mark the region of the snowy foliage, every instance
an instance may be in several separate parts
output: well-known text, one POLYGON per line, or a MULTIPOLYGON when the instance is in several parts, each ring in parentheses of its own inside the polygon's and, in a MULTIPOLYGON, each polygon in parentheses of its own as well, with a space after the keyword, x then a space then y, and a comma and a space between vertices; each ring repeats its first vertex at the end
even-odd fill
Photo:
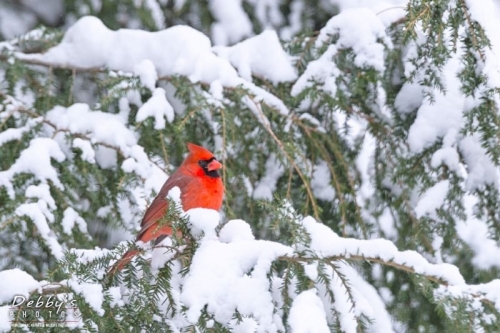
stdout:
POLYGON ((49 321, 47 310, 41 318, 12 319, 12 300, 17 296, 74 302, 80 314, 65 312, 66 327, 107 332, 125 330, 155 332, 397 332, 462 330, 484 332, 500 331, 500 57, 500 6, 494 0, 421 0, 241 1, 137 0, 44 1, 23 0, 0 8, 0 145, 0 331, 24 330, 30 320, 49 321), (166 217, 183 236, 166 239, 156 246, 130 243, 137 231, 142 214, 169 175, 184 158, 186 141, 210 147, 224 164, 223 177, 226 193, 222 212, 199 209, 183 212, 179 207, 170 209, 166 217), (109 269, 129 247, 139 247, 142 253, 120 273, 109 275, 109 269), (34 27, 38 22, 54 28, 34 27))

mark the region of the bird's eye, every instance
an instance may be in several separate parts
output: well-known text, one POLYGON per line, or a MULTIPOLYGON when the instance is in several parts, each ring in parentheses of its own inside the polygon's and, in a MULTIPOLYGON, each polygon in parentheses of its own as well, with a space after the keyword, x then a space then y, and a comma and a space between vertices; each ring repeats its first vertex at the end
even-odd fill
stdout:
POLYGON ((202 168, 206 168, 210 162, 217 159, 214 157, 210 158, 212 159, 206 160, 199 160, 198 163, 202 168))

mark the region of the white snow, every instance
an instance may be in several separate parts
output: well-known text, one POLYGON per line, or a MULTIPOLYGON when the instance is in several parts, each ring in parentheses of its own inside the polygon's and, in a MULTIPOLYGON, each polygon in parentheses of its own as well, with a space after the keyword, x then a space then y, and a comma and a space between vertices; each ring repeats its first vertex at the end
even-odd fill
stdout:
POLYGON ((91 144, 90 141, 81 139, 82 138, 75 138, 73 141, 73 147, 78 148, 82 151, 82 155, 81 156, 83 160, 93 164, 96 162, 95 157, 96 153, 91 144))
POLYGON ((15 10, 9 6, 0 6, 0 32, 4 38, 9 39, 24 33, 33 28, 36 23, 36 17, 31 13, 24 11, 15 10))
POLYGON ((153 127, 157 130, 165 129, 165 119, 171 124, 174 119, 174 111, 172 107, 166 98, 166 94, 164 88, 156 88, 153 93, 152 97, 145 103, 140 107, 137 113, 136 117, 136 121, 140 122, 144 121, 148 117, 154 117, 155 121, 155 126, 153 127))
POLYGON ((28 132, 41 121, 41 117, 39 118, 31 119, 27 121, 26 125, 16 128, 9 128, 2 132, 0 132, 0 146, 1 146, 10 141, 19 140, 21 139, 24 133, 28 132))
POLYGON ((206 305, 217 321, 224 323, 230 323, 236 308, 244 316, 253 316, 260 326, 269 332, 277 332, 277 327, 273 319, 273 309, 272 296, 269 291, 269 284, 266 274, 273 260, 281 255, 291 254, 291 249, 281 244, 265 241, 245 240, 248 236, 248 228, 242 222, 237 224, 233 224, 231 232, 233 242, 224 243, 212 238, 205 238, 193 259, 189 273, 184 282, 180 300, 189 307, 186 314, 188 321, 192 323, 197 322, 201 310, 206 305), (237 229, 241 229, 244 237, 236 237, 237 229))
POLYGON ((443 148, 436 150, 432 156, 431 165, 434 168, 436 168, 443 164, 460 175, 461 171, 460 164, 460 158, 457 151, 456 147, 443 147, 443 148))
POLYGON ((115 167, 117 163, 117 153, 114 149, 99 145, 99 146, 96 147, 95 152, 95 159, 98 166, 104 169, 111 169, 115 167))
MULTIPOLYGON (((424 99, 418 111, 416 120, 409 129, 408 141, 411 151, 417 153, 430 146, 439 138, 443 138, 450 132, 457 133, 463 125, 464 121, 462 117, 465 106, 465 100, 460 91, 460 83, 456 78, 456 74, 460 68, 460 61, 457 55, 447 63, 443 70, 443 77, 446 88, 446 94, 435 89, 433 92, 435 101, 424 99)), ((406 93, 405 97, 413 93, 411 90, 406 93)))
POLYGON ((45 201, 41 200, 37 203, 25 203, 18 206, 15 212, 17 216, 21 217, 25 216, 31 219, 36 226, 39 234, 45 241, 49 247, 53 256, 57 259, 62 259, 64 250, 63 246, 60 244, 56 235, 51 229, 48 222, 54 222, 54 217, 47 209, 45 201))
MULTIPOLYGON (((461 297, 472 298, 471 295, 476 295, 476 299, 484 298, 490 301, 495 307, 496 311, 500 311, 500 279, 495 279, 488 283, 476 285, 458 286, 441 286, 434 291, 434 295, 438 298, 449 296, 457 297, 461 297)), ((478 306, 476 310, 479 310, 479 306, 478 306)))
POLYGON ((292 332, 295 333, 329 333, 330 331, 326 319, 326 314, 321 299, 319 298, 315 289, 310 289, 299 294, 294 300, 291 307, 289 324, 292 332))
POLYGON ((102 257, 107 255, 111 252, 110 251, 109 249, 101 249, 97 247, 91 250, 89 249, 77 249, 73 248, 69 250, 71 253, 76 255, 78 259, 76 259, 80 262, 85 264, 102 257))
POLYGON ((382 72, 385 68, 384 61, 384 54, 385 48, 392 48, 392 43, 390 39, 386 34, 384 26, 380 20, 373 11, 365 8, 358 8, 356 9, 347 9, 330 19, 325 27, 321 29, 320 33, 315 41, 315 45, 317 49, 321 48, 325 43, 329 43, 331 37, 337 36, 338 40, 333 44, 329 45, 325 52, 319 56, 316 60, 309 62, 305 71, 299 78, 294 85, 291 92, 293 96, 296 96, 306 89, 313 86, 313 82, 320 83, 320 89, 335 97, 337 86, 336 80, 341 73, 333 60, 338 52, 343 49, 352 49, 355 55, 354 63, 360 68, 371 67, 378 71, 382 72))
POLYGON ((63 215, 63 219, 62 221, 63 231, 67 234, 71 234, 72 230, 73 229, 75 225, 77 225, 80 231, 85 234, 87 233, 87 224, 83 218, 71 207, 69 207, 64 211, 63 215))
POLYGON ((14 196, 14 189, 11 180, 15 175, 23 173, 30 173, 34 175, 34 177, 43 182, 50 180, 54 185, 60 189, 63 189, 63 186, 59 179, 56 169, 51 165, 51 158, 55 159, 56 161, 61 162, 65 160, 65 156, 55 140, 48 138, 35 138, 30 141, 29 147, 24 150, 16 161, 8 170, 0 171, 0 186, 5 186, 9 195, 13 200, 14 196))
MULTIPOLYGON (((228 62, 219 58, 211 52, 211 44, 209 39, 201 33, 187 26, 176 26, 157 32, 148 32, 140 30, 122 29, 115 31, 110 30, 96 17, 87 16, 80 19, 68 29, 61 43, 42 55, 38 54, 27 55, 19 54, 17 56, 24 59, 33 59, 85 68, 102 67, 129 72, 133 72, 137 65, 148 59, 153 63, 159 76, 166 76, 176 74, 185 75, 196 81, 210 82, 219 78, 224 84, 235 85, 237 76, 235 70, 228 62)), ((143 73, 144 69, 138 69, 139 73, 143 73)))
POLYGON ((305 4, 302 2, 296 1, 291 3, 290 10, 290 14, 288 15, 289 25, 284 27, 280 31, 280 37, 285 40, 289 40, 302 29, 302 14, 304 11, 305 4))
POLYGON ((29 198, 37 198, 45 202, 48 207, 51 211, 56 209, 56 205, 54 200, 50 193, 50 188, 48 184, 42 183, 38 185, 31 185, 27 188, 25 192, 25 196, 29 198))
POLYGON ((448 192, 449 184, 449 180, 444 180, 437 183, 432 187, 427 190, 421 197, 415 209, 416 216, 419 218, 427 214, 429 214, 432 218, 437 216, 435 211, 443 205, 445 199, 448 192))
POLYGON ((9 305, 4 305, 6 306, 0 306, 0 331, 2 332, 6 332, 10 331, 11 327, 11 319, 10 312, 11 310, 9 305))
POLYGON ((11 328, 12 317, 9 313, 13 310, 12 305, 15 301, 16 305, 24 299, 22 298, 28 299, 31 293, 36 291, 42 287, 42 283, 37 281, 30 275, 24 271, 18 268, 17 268, 0 271, 0 304, 5 303, 6 305, 0 307, 0 332, 8 332, 11 328))
POLYGON ((296 96, 306 89, 311 87, 318 83, 324 83, 320 88, 334 97, 337 89, 336 80, 340 73, 340 71, 336 65, 331 61, 338 51, 337 46, 332 44, 328 46, 327 50, 316 60, 309 62, 305 71, 299 78, 293 86, 291 92, 292 96, 296 96))
POLYGON ((265 175, 261 178, 259 182, 255 187, 253 194, 254 199, 262 199, 271 201, 273 198, 273 193, 276 188, 277 183, 279 179, 284 173, 284 167, 278 159, 276 155, 272 153, 268 159, 266 163, 266 170, 265 175))
POLYGON ((119 287, 110 287, 110 288, 106 290, 106 294, 108 294, 112 299, 111 304, 110 302, 111 307, 119 306, 123 306, 124 305, 124 301, 123 301, 121 292, 119 287))
POLYGON ((157 29, 164 29, 165 27, 165 17, 162 9, 157 1, 158 0, 145 0, 145 6, 151 11, 151 15, 157 29))
POLYGON ((0 303, 7 303, 11 304, 15 296, 20 296, 29 297, 30 293, 37 290, 41 286, 40 282, 36 281, 33 277, 24 271, 17 268, 1 271, 0 272, 0 286, 3 286, 0 290, 0 303))
POLYGON ((468 173, 465 186, 468 191, 472 191, 484 185, 490 184, 498 187, 499 174, 496 167, 481 145, 480 140, 477 135, 473 136, 467 136, 460 141, 459 147, 465 162, 468 167, 468 173))
POLYGON ((74 278, 71 278, 61 283, 64 283, 73 290, 77 293, 82 295, 86 302, 100 315, 104 315, 104 311, 102 308, 103 300, 104 302, 103 288, 101 284, 84 282, 78 280, 74 278))
POLYGON ((372 67, 379 71, 383 71, 385 67, 383 54, 384 52, 384 45, 389 48, 393 46, 390 39, 386 34, 384 26, 378 17, 372 11, 365 8, 358 8, 356 9, 347 9, 332 18, 320 32, 315 43, 318 48, 328 41, 332 36, 339 35, 336 44, 339 49, 344 48, 352 48, 356 55, 354 62, 359 67, 372 67), (383 44, 379 43, 377 39, 381 40, 383 44))
MULTIPOLYGON (((469 0, 464 0, 470 12, 471 19, 477 21, 485 31, 486 36, 489 40, 491 44, 491 48, 485 48, 483 49, 485 60, 484 65, 482 68, 482 73, 487 77, 487 85, 492 88, 500 87, 500 62, 498 59, 498 54, 500 54, 500 37, 498 33, 498 25, 496 24, 500 15, 500 8, 497 3, 491 0, 485 0, 480 2, 469 0)), ((498 108, 498 96, 495 100, 498 108)))
POLYGON ((131 173, 135 173, 144 180, 144 189, 148 192, 150 191, 159 192, 163 183, 168 179, 165 171, 156 164, 151 162, 142 146, 134 145, 129 150, 129 156, 123 163, 121 167, 124 171, 131 173))
POLYGON ((151 60, 145 59, 140 62, 134 66, 134 74, 139 76, 141 83, 151 91, 154 91, 157 79, 158 79, 158 75, 156 71, 155 66, 151 60))
MULTIPOLYGON (((278 1, 266 0, 248 1, 255 9, 251 17, 245 12, 243 0, 209 0, 209 9, 215 20, 211 28, 213 44, 206 35, 190 27, 179 25, 157 32, 130 29, 110 30, 96 17, 83 17, 68 29, 61 43, 44 54, 22 54, 9 42, 1 43, 0 48, 21 60, 26 59, 84 69, 92 68, 113 71, 110 75, 140 81, 140 86, 117 85, 116 89, 134 88, 121 98, 115 114, 79 103, 68 107, 57 106, 36 118, 25 120, 20 108, 34 109, 34 94, 22 90, 26 82, 16 84, 14 97, 8 95, 0 106, 0 123, 9 116, 20 126, 0 131, 0 146, 20 139, 42 122, 41 130, 8 169, 0 171, 0 186, 5 188, 11 199, 25 195, 14 212, 24 229, 26 217, 34 222, 36 235, 43 239, 56 259, 62 259, 67 246, 59 240, 55 225, 68 237, 77 228, 86 235, 88 225, 82 217, 86 209, 96 209, 99 218, 115 214, 133 229, 152 194, 157 193, 167 178, 163 162, 139 145, 139 132, 128 122, 132 103, 139 108, 135 119, 139 127, 150 117, 154 119, 154 129, 161 131, 178 116, 185 115, 186 106, 175 96, 176 88, 163 80, 178 75, 187 76, 192 83, 202 82, 202 94, 214 108, 223 108, 229 101, 225 93, 238 86, 249 91, 241 100, 263 126, 275 126, 262 111, 262 102, 274 108, 281 117, 295 116, 327 134, 322 125, 332 120, 349 148, 362 145, 355 159, 355 199, 361 206, 361 218, 378 229, 372 235, 397 240, 397 218, 391 208, 378 205, 375 184, 375 151, 380 147, 366 120, 336 108, 318 116, 308 109, 316 107, 323 113, 326 108, 307 98, 301 102, 297 110, 290 110, 283 100, 253 83, 254 77, 274 83, 291 82, 291 94, 296 97, 311 87, 334 98, 338 92, 338 82, 344 74, 336 64, 339 51, 351 48, 355 65, 384 74, 387 51, 393 47, 387 32, 388 25, 402 17, 407 0, 340 0, 322 1, 320 8, 337 6, 340 12, 331 18, 315 39, 304 39, 304 44, 311 43, 313 59, 298 78, 292 59, 283 48, 273 27, 285 25, 279 36, 289 39, 302 28, 303 2, 292 1, 288 19, 281 15, 278 1), (50 192, 65 191, 55 163, 73 163, 75 149, 80 149, 82 162, 131 174, 140 181, 140 185, 124 185, 131 196, 105 207, 90 207, 84 199, 74 206, 60 206, 50 192), (14 186, 15 176, 28 172, 34 176, 19 188, 14 186), (263 32, 254 36, 253 19, 261 25, 263 32), (141 93, 148 90, 153 94, 147 101, 141 101, 141 93)), ((390 240, 341 238, 326 226, 310 217, 297 217, 292 221, 310 233, 312 242, 289 245, 256 239, 249 224, 241 219, 229 220, 217 231, 225 215, 212 210, 198 208, 185 212, 191 232, 197 238, 198 246, 189 271, 184 270, 180 262, 173 259, 176 253, 169 237, 153 249, 145 245, 154 273, 168 264, 172 271, 171 288, 177 313, 168 323, 174 332, 196 323, 205 307, 212 317, 207 326, 212 328, 215 320, 238 332, 330 332, 328 325, 338 322, 345 333, 359 330, 357 319, 363 314, 374 321, 369 325, 369 332, 404 331, 385 308, 395 297, 388 288, 372 286, 357 270, 338 260, 324 270, 331 280, 326 285, 319 277, 317 258, 376 259, 412 268, 416 273, 441 279, 447 283, 435 291, 435 297, 455 296, 475 299, 474 307, 480 308, 480 298, 488 298, 500 312, 500 279, 478 285, 467 285, 457 267, 443 262, 448 260, 440 234, 432 235, 432 245, 437 254, 430 259, 414 251, 398 250, 390 240), (281 276, 269 274, 271 264, 283 255, 291 260, 299 254, 312 256, 303 265, 306 274, 312 282, 308 290, 298 293, 295 280, 288 294, 293 300, 287 323, 282 320, 281 276), (233 317, 236 309, 244 318, 240 323, 233 317), (335 301, 328 297, 327 290, 334 291, 335 301)), ((466 213, 455 220, 456 235, 472 250, 472 264, 479 269, 500 268, 500 248, 488 220, 479 214, 477 192, 489 185, 499 189, 500 170, 482 146, 480 135, 462 134, 467 113, 481 102, 480 93, 500 86, 500 35, 498 27, 499 7, 493 0, 476 1, 466 0, 472 20, 480 22, 493 46, 477 57, 477 72, 486 76, 486 83, 474 97, 464 97, 457 75, 463 67, 461 42, 440 73, 446 92, 422 85, 422 71, 433 67, 416 68, 408 61, 416 55, 416 44, 423 42, 421 32, 403 48, 404 76, 416 71, 414 82, 393 82, 403 85, 395 100, 395 109, 403 119, 416 118, 399 148, 411 157, 433 147, 425 162, 431 186, 423 191, 418 182, 411 198, 410 207, 418 218, 427 217, 443 222, 436 210, 449 208, 447 197, 453 182, 442 175, 449 169, 461 179, 460 189, 466 193, 460 201, 466 213), (435 100, 425 97, 430 92, 435 100)), ((112 308, 125 305, 135 290, 122 286, 103 291, 102 285, 73 278, 62 282, 81 295, 98 314, 103 315, 104 294, 110 295, 112 308)), ((243 174, 244 190, 255 199, 272 200, 280 179, 286 172, 277 155, 267 152, 264 174, 254 184, 243 174)), ((32 276, 17 268, 0 272, 0 304, 8 302, 16 295, 27 295, 42 286, 32 276)), ((329 202, 336 198, 327 161, 317 160, 315 166, 306 160, 296 162, 307 171, 315 197, 329 202)), ((3 6, 0 10, 0 33, 7 38, 25 31, 35 23, 34 13, 16 13, 3 6)), ((20 0, 48 22, 57 22, 63 0, 51 0, 42 5, 34 0, 20 0)), ((149 8, 156 29, 164 29, 166 20, 160 6, 168 4, 166 0, 133 0, 134 6, 149 8)), ((377 81, 373 86, 380 117, 390 123, 391 115, 383 86, 377 81)), ((109 250, 96 248, 92 250, 70 249, 78 258, 77 263, 88 263, 109 254, 109 250)), ((7 306, 0 306, 0 331, 10 329, 7 306)), ((78 9, 79 13, 102 8, 101 1, 93 1, 78 9)), ((392 281, 394 273, 383 276, 380 268, 374 268, 374 279, 392 281)), ((180 202, 180 190, 176 186, 167 196, 180 202)), ((382 183, 397 193, 401 189, 385 178, 382 183)), ((223 149, 229 158, 239 151, 234 146, 223 149)), ((215 136, 216 148, 222 148, 223 138, 215 136)), ((174 1, 174 9, 180 10, 185 1, 174 1)), ((32 38, 41 35, 41 29, 31 32, 32 38)), ((493 96, 494 102, 500 106, 499 96, 493 96)), ((284 130, 290 132, 291 117, 284 130)), ((126 26, 138 25, 132 19, 126 26)), ((0 69, 0 80, 6 76, 0 69)))
POLYGON ((186 211, 186 217, 188 217, 190 222, 191 232, 194 236, 198 236, 203 233, 205 238, 215 238, 215 229, 218 225, 220 220, 220 216, 218 212, 212 209, 198 208, 194 208, 186 211))
POLYGON ((398 93, 394 102, 396 110, 403 114, 407 114, 412 112, 417 109, 421 106, 424 99, 422 88, 421 86, 415 83, 406 82, 398 93))
POLYGON ((364 279, 354 268, 344 263, 343 262, 340 266, 344 274, 349 277, 349 282, 353 291, 353 295, 355 298, 357 314, 363 313, 368 317, 373 319, 371 325, 369 325, 371 332, 390 333, 396 332, 393 328, 393 320, 387 309, 384 301, 382 297, 384 293, 384 288, 379 288, 378 290, 364 279))
POLYGON ((400 252, 391 241, 383 239, 360 240, 347 238, 341 238, 325 225, 317 222, 312 217, 306 217, 302 223, 311 237, 311 241, 310 248, 319 255, 324 257, 341 256, 348 254, 363 256, 364 257, 379 258, 385 261, 391 261, 400 264, 413 267, 418 274, 428 275, 438 277, 451 284, 458 285, 466 284, 457 267, 449 264, 431 264, 417 252, 408 250, 400 252))
MULTIPOLYGON (((135 73, 141 77, 141 82, 151 89, 154 76, 150 63, 153 64, 158 76, 185 75, 193 82, 200 81, 209 84, 217 80, 225 87, 234 87, 241 85, 255 95, 256 101, 264 101, 269 105, 276 108, 283 114, 288 114, 288 109, 280 99, 263 89, 240 77, 233 66, 225 59, 214 54, 209 38, 193 28, 179 25, 157 32, 148 32, 140 30, 122 29, 112 32, 96 17, 87 16, 80 19, 68 29, 61 43, 43 54, 31 54, 15 53, 19 59, 28 59, 81 68, 99 68, 103 67, 113 70, 135 73)), ((276 34, 267 31, 255 40, 236 47, 229 53, 249 49, 255 50, 257 41, 265 39, 266 43, 272 43, 269 50, 260 52, 253 57, 246 58, 245 62, 257 73, 264 73, 264 66, 269 63, 266 59, 280 61, 279 70, 273 73, 265 70, 265 76, 274 82, 289 81, 295 77, 295 73, 286 54, 278 43, 276 34)), ((232 0, 224 7, 232 8, 238 0, 232 0)), ((231 12, 231 17, 235 18, 237 13, 231 12)), ((241 27, 241 20, 237 23, 241 27)))
POLYGON ((314 166, 311 181, 311 185, 313 193, 317 198, 323 200, 328 201, 332 201, 335 197, 335 191, 331 185, 331 175, 326 162, 325 161, 321 161, 314 166))
POLYGON ((212 25, 212 38, 216 45, 226 45, 238 42, 243 38, 253 34, 252 24, 249 18, 243 9, 242 4, 242 0, 209 0, 209 7, 216 20, 212 25))
POLYGON ((255 239, 253 235, 249 224, 242 220, 238 219, 239 220, 231 220, 225 223, 223 227, 219 233, 219 240, 224 243, 229 243, 241 241, 251 241, 255 239))
MULTIPOLYGON (((97 142, 105 144, 114 147, 118 147, 125 153, 129 153, 129 147, 137 143, 137 139, 135 133, 128 129, 120 118, 110 113, 99 111, 92 111, 87 104, 77 103, 67 108, 58 106, 49 111, 46 116, 46 119, 55 124, 58 131, 69 131, 74 134, 79 134, 84 135, 90 138, 92 143, 97 142)), ((55 130, 51 127, 47 126, 47 130, 50 133, 55 130)))
POLYGON ((214 47, 213 50, 220 56, 230 61, 233 66, 237 69, 240 76, 248 81, 252 81, 252 74, 269 80, 273 83, 292 81, 298 78, 288 56, 283 49, 278 38, 277 33, 273 30, 266 30, 259 35, 247 39, 231 47, 214 47), (268 68, 273 68, 272 72, 268 68))
MULTIPOLYGON (((348 333, 356 333, 358 328, 358 324, 356 319, 356 315, 353 300, 350 299, 347 289, 351 285, 346 285, 346 282, 340 277, 338 273, 333 271, 332 267, 327 267, 326 270, 327 274, 332 277, 329 287, 331 288, 335 296, 335 299, 333 303, 333 306, 335 310, 339 315, 338 321, 339 320, 342 331, 348 333)), ((323 288, 319 288, 320 290, 323 288)))
POLYGON ((466 212, 466 219, 462 221, 457 222, 456 227, 457 233, 460 238, 468 244, 474 253, 473 262, 478 268, 487 269, 493 267, 500 267, 500 247, 497 241, 491 238, 491 234, 488 226, 486 222, 479 219, 474 215, 474 207, 477 203, 477 198, 471 195, 466 195, 463 200, 466 212))
MULTIPOLYGON (((284 325, 274 311, 273 302, 279 302, 279 294, 270 289, 268 274, 272 262, 281 256, 294 257, 292 248, 270 241, 255 240, 249 225, 242 220, 230 220, 221 230, 218 238, 215 231, 220 218, 216 211, 204 209, 194 209, 186 212, 194 231, 199 235, 202 230, 205 236, 200 242, 187 275, 181 275, 181 266, 173 262, 172 291, 177 309, 187 305, 186 317, 175 317, 172 323, 181 327, 197 322, 200 312, 205 306, 214 319, 240 332, 254 331, 259 332, 276 332, 284 325), (233 316, 236 309, 247 319, 237 325, 233 316)), ((326 271, 332 282, 326 286, 318 280, 317 265, 313 262, 305 267, 307 274, 315 283, 314 288, 293 296, 288 324, 292 332, 329 332, 328 324, 338 319, 344 332, 357 332, 357 317, 363 314, 373 320, 370 329, 374 332, 394 332, 390 317, 381 298, 374 287, 367 283, 353 267, 336 260, 336 271, 327 265, 326 271), (329 288, 335 293, 335 301, 332 305, 325 288, 329 288), (335 318, 329 310, 333 306, 340 316, 335 318), (338 272, 347 278, 341 279, 338 272), (346 282, 350 290, 348 295, 346 282), (354 303, 349 300, 352 295, 354 303)), ((487 285, 467 286, 457 268, 447 264, 431 264, 414 251, 398 251, 391 242, 383 239, 361 240, 338 237, 333 231, 310 217, 297 221, 304 226, 311 237, 310 250, 320 257, 345 256, 357 255, 361 257, 382 259, 411 267, 420 274, 438 277, 449 283, 449 287, 438 289, 438 295, 449 293, 468 295, 482 293, 491 300, 499 300, 498 287, 495 281, 487 285)), ((61 282, 81 294, 92 308, 101 315, 104 298, 102 285, 85 282, 72 278, 61 282)), ((12 273, 8 271, 0 272, 0 285, 3 277, 18 279, 19 274, 24 276, 29 283, 24 292, 29 292, 39 287, 39 283, 19 269, 12 273)), ((161 248, 154 248, 152 265, 154 269, 162 268, 174 254, 161 248)), ((109 253, 109 250, 72 250, 83 264, 109 253)), ((107 292, 112 298, 112 306, 122 306, 126 300, 122 299, 124 290, 114 287, 107 292)), ((0 296, 9 301, 13 294, 0 291, 0 296)), ((180 194, 177 187, 171 194, 174 198, 180 194)), ((297 251, 302 251, 305 244, 297 246, 297 251)), ((278 289, 280 279, 275 277, 278 289)))

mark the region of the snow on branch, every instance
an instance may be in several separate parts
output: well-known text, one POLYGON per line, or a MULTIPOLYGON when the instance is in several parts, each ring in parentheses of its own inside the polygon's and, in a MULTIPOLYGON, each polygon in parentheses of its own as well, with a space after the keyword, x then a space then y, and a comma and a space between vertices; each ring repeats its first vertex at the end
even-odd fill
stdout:
POLYGON ((431 264, 423 257, 415 251, 408 251, 400 252, 391 241, 383 239, 363 240, 344 238, 339 237, 328 227, 315 221, 311 218, 305 218, 303 223, 307 231, 311 236, 311 243, 309 249, 313 251, 319 258, 329 258, 333 260, 342 258, 356 260, 364 260, 377 262, 418 274, 423 275, 436 282, 453 285, 464 285, 465 281, 456 266, 448 264, 431 264))
MULTIPOLYGON (((0 185, 6 186, 12 196, 12 187, 9 181, 15 174, 23 172, 32 173, 41 180, 47 179, 52 181, 55 186, 63 186, 58 179, 55 171, 50 164, 50 158, 54 158, 60 162, 72 155, 67 156, 69 147, 63 135, 70 135, 73 139, 73 146, 80 149, 87 160, 92 164, 95 156, 98 163, 108 167, 114 163, 108 159, 110 155, 104 156, 94 149, 93 145, 109 149, 125 158, 122 168, 128 172, 134 172, 146 182, 146 188, 158 191, 158 186, 166 176, 164 168, 149 158, 142 147, 138 146, 136 135, 119 116, 104 112, 91 110, 87 104, 75 104, 67 108, 58 106, 48 112, 43 116, 30 109, 21 102, 11 96, 0 93, 5 97, 4 104, 15 105, 14 109, 9 107, 4 113, 8 113, 5 117, 10 117, 17 113, 27 115, 38 123, 43 123, 47 138, 33 139, 31 145, 37 145, 40 140, 47 142, 36 149, 37 154, 22 154, 16 163, 8 170, 0 172, 0 185), (42 167, 39 163, 23 162, 22 156, 35 158, 39 161, 47 160, 47 164, 42 167), (40 157, 45 148, 50 150, 47 159, 40 157)), ((0 137, 5 136, 5 140, 14 140, 17 136, 6 137, 6 132, 1 132, 0 137)), ((31 124, 31 119, 27 124, 31 124)))
POLYGON ((144 85, 150 89, 154 88, 154 81, 169 78, 175 75, 187 76, 192 82, 200 82, 208 85, 217 81, 228 89, 242 85, 268 104, 276 108, 285 115, 290 112, 281 100, 269 92, 251 83, 251 75, 265 78, 275 83, 291 81, 297 77, 291 60, 283 49, 275 32, 267 31, 232 47, 212 49, 210 39, 201 32, 186 26, 177 26, 157 32, 150 32, 129 29, 109 30, 97 17, 87 16, 80 19, 69 28, 60 44, 50 49, 45 54, 26 54, 14 51, 13 45, 5 44, 2 48, 9 49, 12 57, 28 64, 40 65, 55 68, 71 69, 75 71, 83 71, 100 72, 110 70, 137 74, 144 85), (236 62, 234 56, 243 53, 247 55, 236 62), (269 71, 264 69, 275 68, 279 64, 279 71, 269 71), (265 41, 266 47, 263 52, 261 45, 265 41), (235 66, 240 71, 240 75, 236 72, 235 66))
MULTIPOLYGON (((70 235, 75 227, 83 234, 89 237, 87 223, 79 214, 81 207, 77 204, 69 208, 66 203, 56 202, 54 192, 71 192, 75 189, 67 186, 61 174, 59 167, 55 162, 62 163, 76 159, 71 148, 82 151, 81 159, 90 164, 96 164, 103 169, 117 167, 128 173, 135 174, 142 180, 143 185, 130 190, 137 196, 137 201, 145 203, 142 193, 158 192, 167 175, 164 166, 160 165, 147 155, 142 146, 138 145, 138 137, 134 130, 130 129, 125 119, 120 115, 91 110, 87 104, 75 104, 69 107, 56 106, 44 114, 39 113, 10 95, 0 92, 4 111, 0 111, 0 118, 3 123, 11 119, 27 124, 19 128, 0 132, 0 146, 12 140, 18 140, 26 133, 37 133, 9 168, 0 172, 0 188, 4 187, 11 200, 20 195, 24 195, 26 202, 21 202, 10 214, 9 219, 1 227, 6 226, 8 222, 14 219, 20 221, 22 217, 32 221, 42 239, 56 259, 62 259, 67 247, 59 237, 58 227, 54 227, 54 222, 61 223, 60 232, 70 235), (40 184, 23 184, 15 181, 23 174, 31 175, 40 184), (118 165, 117 155, 121 155, 122 165, 118 165), (57 213, 60 208, 64 213, 62 217, 57 213)), ((127 208, 119 213, 126 214, 131 210, 127 208)), ((24 222, 16 223, 20 228, 24 222)))
MULTIPOLYGON (((172 251, 177 246, 170 241, 161 243, 152 252, 147 250, 142 254, 153 263, 153 274, 158 279, 166 273, 169 288, 148 301, 156 303, 163 318, 179 329, 210 319, 230 329, 257 328, 262 331, 277 332, 287 325, 300 331, 310 329, 327 332, 328 325, 338 322, 344 332, 356 332, 362 317, 370 318, 379 331, 393 332, 390 318, 378 293, 346 261, 370 261, 422 276, 439 285, 434 296, 439 299, 446 297, 478 299, 500 311, 500 279, 481 285, 467 285, 456 267, 449 264, 432 264, 415 251, 399 251, 392 242, 383 239, 359 240, 339 237, 329 228, 310 217, 295 220, 296 226, 307 234, 308 240, 289 245, 255 239, 248 224, 241 220, 229 220, 217 234, 216 230, 220 217, 217 212, 200 208, 188 211, 184 215, 191 231, 197 238, 191 260, 181 262, 172 251), (296 278, 286 277, 289 273, 306 275, 311 282, 306 290, 298 286, 296 278), (318 318, 314 326, 303 324, 303 308, 307 308, 308 318, 318 318), (282 304, 290 303, 288 320, 284 323, 282 304), (276 262, 288 263, 288 268, 282 271, 276 269, 276 262)), ((99 316, 104 315, 109 305, 122 307, 132 306, 141 300, 132 295, 141 294, 142 282, 133 284, 122 282, 121 289, 101 283, 103 268, 112 264, 109 260, 120 256, 124 248, 117 250, 73 250, 64 262, 74 265, 86 265, 85 273, 88 277, 78 276, 59 282, 38 282, 20 269, 0 272, 0 284, 6 279, 11 282, 12 288, 0 291, 0 303, 9 304, 14 295, 44 295, 70 292, 81 295, 87 304, 99 316), (93 263, 97 263, 94 272, 89 272, 93 263)), ((125 269, 125 281, 139 273, 141 262, 133 261, 131 270, 125 269)), ((4 306, 0 310, 0 327, 6 327, 6 320, 4 306)), ((187 255, 190 247, 181 246, 174 253, 187 255)), ((148 277, 144 283, 155 283, 148 277)))
POLYGON ((314 85, 335 97, 338 86, 336 82, 342 73, 333 59, 343 49, 353 49, 354 63, 358 68, 371 68, 382 73, 385 69, 384 58, 384 51, 393 47, 391 39, 389 38, 381 21, 372 10, 364 8, 357 8, 343 11, 329 20, 326 26, 322 28, 315 40, 317 59, 310 62, 302 75, 298 78, 291 91, 292 95, 296 96, 314 85), (335 42, 330 44, 331 38, 335 42))

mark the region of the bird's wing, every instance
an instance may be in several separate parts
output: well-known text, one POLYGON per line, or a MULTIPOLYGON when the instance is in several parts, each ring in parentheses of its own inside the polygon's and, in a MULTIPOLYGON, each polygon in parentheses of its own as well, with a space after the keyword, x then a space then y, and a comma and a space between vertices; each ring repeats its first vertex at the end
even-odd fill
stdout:
POLYGON ((168 201, 163 198, 157 197, 153 202, 146 212, 141 224, 142 227, 141 230, 137 236, 137 240, 140 240, 144 242, 147 242, 165 233, 169 235, 171 234, 171 228, 166 224, 160 227, 158 223, 162 217, 166 215, 168 208, 168 201))
POLYGON ((180 187, 181 193, 192 180, 192 177, 178 173, 173 173, 163 186, 156 198, 153 201, 146 211, 141 223, 141 230, 136 239, 147 242, 162 235, 166 235, 168 236, 172 234, 172 229, 168 223, 160 226, 158 222, 165 216, 168 210, 168 204, 167 195, 170 190, 175 187, 180 187))

